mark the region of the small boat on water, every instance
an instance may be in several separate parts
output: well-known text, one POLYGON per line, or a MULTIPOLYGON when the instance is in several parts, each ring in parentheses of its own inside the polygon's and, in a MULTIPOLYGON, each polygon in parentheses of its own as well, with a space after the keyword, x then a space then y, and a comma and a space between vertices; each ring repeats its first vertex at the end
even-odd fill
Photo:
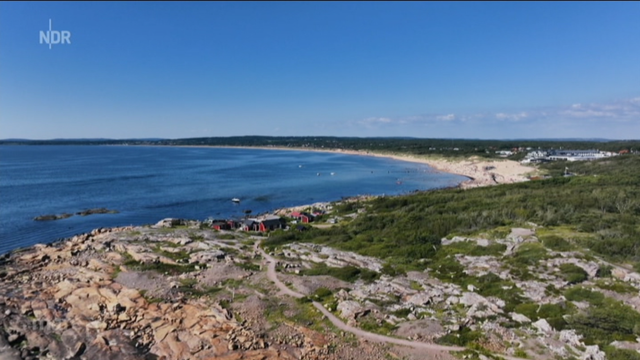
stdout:
POLYGON ((231 201, 235 203, 240 203, 240 199, 236 198, 231 199, 231 201))
POLYGON ((334 176, 335 174, 335 172, 331 172, 331 176, 334 176))

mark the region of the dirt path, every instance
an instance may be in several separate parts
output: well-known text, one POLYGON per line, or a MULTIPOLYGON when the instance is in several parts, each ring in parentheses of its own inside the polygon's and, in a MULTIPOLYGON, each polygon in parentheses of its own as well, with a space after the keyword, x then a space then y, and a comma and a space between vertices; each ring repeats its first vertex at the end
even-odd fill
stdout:
MULTIPOLYGON (((323 305, 317 302, 313 302, 314 306, 329 319, 334 326, 343 331, 349 332, 359 337, 372 341, 406 346, 414 348, 434 351, 461 351, 466 349, 462 347, 441 345, 400 339, 373 333, 362 330, 348 325, 326 309, 323 305)), ((276 269, 277 260, 265 252, 260 246, 261 240, 258 237, 254 247, 255 250, 260 252, 262 256, 266 259, 268 265, 267 270, 267 276, 280 290, 280 294, 285 294, 297 298, 301 298, 305 296, 289 288, 278 279, 276 269)), ((513 357, 500 354, 501 357, 511 360, 521 360, 521 358, 513 357)))
MULTIPOLYGON (((464 350, 464 348, 425 343, 398 339, 368 332, 362 330, 348 325, 343 322, 333 314, 326 309, 323 305, 317 302, 313 302, 314 306, 330 320, 332 324, 341 330, 349 332, 371 341, 389 343, 417 348, 442 351, 457 351, 464 350)), ((304 295, 290 289, 277 278, 276 266, 277 262, 274 258, 267 254, 259 247, 260 241, 255 243, 255 249, 261 253, 266 260, 268 265, 267 270, 267 276, 280 290, 280 294, 285 294, 297 298, 302 298, 304 295)))

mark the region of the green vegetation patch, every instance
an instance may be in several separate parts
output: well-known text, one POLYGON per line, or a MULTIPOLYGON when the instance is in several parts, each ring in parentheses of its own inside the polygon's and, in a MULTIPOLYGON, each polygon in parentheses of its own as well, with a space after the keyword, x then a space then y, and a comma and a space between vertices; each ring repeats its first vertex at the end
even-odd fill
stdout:
POLYGON ((606 281, 600 280, 596 282, 596 286, 601 289, 613 291, 622 294, 638 294, 638 289, 631 285, 623 282, 617 281, 606 281))
POLYGON ((517 305, 514 309, 515 312, 526 316, 534 322, 540 319, 545 319, 552 327, 558 331, 565 329, 568 323, 564 320, 564 316, 574 312, 575 308, 566 304, 547 304, 529 303, 531 302, 517 305))
POLYGON ((567 289, 564 293, 564 295, 567 300, 581 302, 579 301, 584 301, 594 306, 600 306, 605 298, 603 293, 582 287, 578 286, 567 289))
POLYGON ((570 263, 566 263, 559 266, 560 272, 563 278, 570 284, 575 284, 580 283, 588 279, 588 275, 586 271, 580 267, 574 264, 570 263))
POLYGON ((547 251, 541 243, 535 242, 529 242, 523 244, 519 246, 514 255, 508 262, 513 265, 518 264, 521 266, 525 266, 529 265, 536 266, 542 260, 548 259, 549 255, 547 251))
POLYGON ((550 249, 556 251, 564 252, 569 251, 573 249, 571 243, 559 236, 555 235, 549 235, 545 236, 541 236, 540 239, 545 246, 550 249))
POLYGON ((233 234, 217 234, 216 237, 221 240, 232 240, 236 239, 236 236, 233 234))
POLYGON ((505 311, 512 311, 515 306, 523 301, 522 292, 512 281, 502 279, 494 273, 490 272, 484 275, 478 277, 469 275, 465 272, 465 268, 451 256, 446 258, 440 259, 436 262, 429 265, 432 270, 431 274, 443 281, 454 283, 466 289, 470 284, 477 288, 476 292, 485 297, 496 297, 505 301, 505 311))
POLYGON ((436 342, 439 344, 447 345, 460 346, 464 347, 478 342, 484 338, 483 332, 479 331, 472 331, 469 327, 463 326, 457 332, 452 332, 437 339, 436 342))
POLYGON ((545 246, 555 250, 568 249, 570 245, 587 247, 596 254, 615 261, 640 263, 640 247, 636 247, 640 232, 640 182, 640 156, 619 156, 603 160, 571 163, 557 162, 541 166, 553 174, 562 175, 565 166, 569 166, 571 172, 587 176, 557 177, 551 179, 464 190, 448 189, 395 197, 380 197, 368 203, 367 211, 347 224, 340 224, 327 229, 314 228, 303 232, 273 232, 264 245, 270 247, 298 241, 324 244, 344 250, 385 259, 395 266, 418 270, 423 269, 424 260, 436 257, 441 247, 439 239, 451 234, 472 235, 499 229, 502 237, 511 226, 526 227, 529 221, 543 226, 535 230, 547 245, 525 245, 515 257, 514 264, 524 260, 524 266, 533 265, 547 256, 545 246), (555 235, 566 241, 544 237, 555 235))
POLYGON ((168 251, 160 249, 160 247, 155 247, 154 252, 160 255, 175 261, 178 262, 185 262, 189 260, 190 256, 189 252, 184 250, 175 251, 168 251))
POLYGON ((398 327, 387 322, 383 320, 377 319, 370 314, 358 320, 358 327, 365 331, 376 333, 384 335, 391 335, 398 327))
POLYGON ((186 264, 182 265, 176 264, 167 264, 159 262, 145 263, 140 262, 132 259, 127 259, 124 263, 125 266, 133 270, 140 271, 153 271, 164 274, 175 275, 196 271, 197 264, 186 264))
POLYGON ((347 282, 354 282, 359 279, 360 279, 366 282, 371 282, 379 278, 379 274, 376 272, 368 269, 355 267, 356 266, 347 266, 340 268, 330 267, 323 263, 315 264, 313 268, 303 270, 299 273, 309 276, 328 275, 347 282))
POLYGON ((640 360, 640 353, 634 350, 622 349, 618 349, 612 346, 605 346, 603 350, 606 354, 608 360, 640 360))
POLYGON ((591 306, 584 311, 570 317, 567 321, 570 327, 574 329, 584 337, 584 341, 586 345, 596 344, 603 347, 614 341, 634 341, 640 334, 640 314, 632 308, 618 301, 609 298, 605 298, 596 306, 591 306))

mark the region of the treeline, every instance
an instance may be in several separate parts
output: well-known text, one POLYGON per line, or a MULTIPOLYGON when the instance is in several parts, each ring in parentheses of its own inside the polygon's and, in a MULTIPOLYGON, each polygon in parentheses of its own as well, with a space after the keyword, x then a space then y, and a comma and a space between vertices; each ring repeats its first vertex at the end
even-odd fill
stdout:
POLYGON ((636 140, 623 141, 549 140, 485 140, 463 139, 428 139, 406 138, 366 138, 344 137, 317 137, 313 136, 291 137, 245 136, 234 137, 212 137, 177 139, 145 139, 111 140, 106 139, 90 140, 40 140, 36 141, 22 140, 8 140, 0 141, 0 145, 153 145, 182 146, 188 145, 227 146, 284 147, 318 149, 335 149, 402 153, 422 155, 435 154, 445 156, 468 156, 475 155, 488 158, 497 157, 496 151, 518 148, 547 149, 576 149, 580 150, 597 149, 605 151, 640 150, 640 141, 636 140))

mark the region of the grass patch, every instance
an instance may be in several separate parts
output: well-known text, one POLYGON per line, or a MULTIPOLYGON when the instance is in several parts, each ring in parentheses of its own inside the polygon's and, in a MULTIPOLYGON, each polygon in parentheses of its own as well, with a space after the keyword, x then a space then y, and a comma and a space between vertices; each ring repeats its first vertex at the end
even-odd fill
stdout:
POLYGON ((358 323, 358 327, 363 330, 374 333, 385 335, 391 335, 398 327, 387 322, 383 320, 379 320, 369 315, 362 318, 358 323))
POLYGON ((417 291, 420 291, 424 290, 423 286, 418 282, 413 280, 411 281, 410 282, 410 288, 417 291))
POLYGON ((196 286, 198 282, 196 279, 181 279, 180 282, 181 285, 178 287, 178 291, 182 292, 186 296, 192 298, 199 298, 205 296, 212 297, 224 289, 220 287, 213 287, 199 288, 196 286))
POLYGON ((197 242, 201 242, 205 239, 203 235, 199 234, 189 233, 189 238, 194 241, 197 242))
POLYGON ((309 328, 322 333, 329 329, 335 329, 331 323, 322 319, 322 315, 314 306, 311 302, 297 301, 291 303, 279 302, 275 299, 269 299, 266 304, 265 314, 267 319, 274 329, 279 327, 284 324, 290 325, 292 323, 309 328))
POLYGON ((520 247, 519 247, 514 255, 509 261, 511 265, 517 265, 523 266, 531 265, 536 266, 540 261, 550 258, 547 251, 542 244, 535 242, 523 243, 520 247))
POLYGON ((570 263, 566 263, 559 266, 560 272, 563 278, 570 284, 575 284, 580 283, 588 279, 588 275, 586 271, 580 267, 574 264, 570 263))
POLYGON ((129 259, 124 262, 125 266, 133 270, 138 271, 154 271, 162 274, 175 275, 196 271, 197 264, 186 264, 182 265, 174 264, 167 264, 159 262, 147 263, 142 263, 133 259, 129 259))
POLYGON ((309 276, 328 275, 347 282, 354 282, 359 279, 361 279, 366 282, 371 282, 379 278, 379 274, 376 272, 368 269, 360 268, 353 266, 348 266, 340 268, 330 267, 323 263, 318 263, 313 268, 303 270, 299 273, 309 276))
POLYGON ((523 303, 516 306, 515 305, 514 312, 519 313, 526 316, 534 322, 540 319, 545 319, 552 327, 558 331, 560 331, 566 328, 567 324, 563 316, 573 312, 573 307, 565 305, 553 304, 523 303))
POLYGON ((634 350, 618 349, 612 346, 605 346, 603 350, 606 354, 608 360, 640 360, 640 353, 634 350))
POLYGON ((556 235, 547 235, 540 237, 541 242, 548 248, 555 251, 565 252, 573 249, 573 246, 566 240, 556 235))
POLYGON ((256 272, 260 271, 261 268, 260 265, 255 264, 251 262, 244 262, 242 263, 236 263, 235 265, 242 269, 247 271, 256 272))
POLYGON ((462 347, 470 345, 473 343, 476 343, 484 338, 484 336, 481 331, 474 331, 467 327, 461 327, 458 331, 452 332, 437 339, 436 343, 445 345, 462 346, 462 347))
POLYGON ((186 262, 189 260, 190 256, 189 252, 182 250, 174 252, 170 251, 163 250, 159 247, 154 248, 154 252, 160 255, 168 258, 177 262, 186 262))
POLYGON ((600 292, 578 286, 567 289, 564 293, 565 299, 572 301, 585 301, 594 306, 600 306, 606 297, 600 292))
POLYGON ((574 329, 584 337, 585 344, 590 345, 595 344, 604 347, 614 341, 634 341, 640 334, 640 314, 630 307, 618 301, 609 298, 605 298, 598 306, 591 306, 583 312, 570 317, 568 320, 569 326, 574 329))
POLYGON ((613 291, 621 294, 638 293, 638 289, 631 285, 623 282, 615 281, 613 282, 600 280, 596 282, 596 286, 601 289, 613 291))
POLYGON ((392 312, 393 315, 400 318, 406 318, 410 313, 411 315, 411 310, 407 308, 401 308, 403 309, 399 309, 392 312))

